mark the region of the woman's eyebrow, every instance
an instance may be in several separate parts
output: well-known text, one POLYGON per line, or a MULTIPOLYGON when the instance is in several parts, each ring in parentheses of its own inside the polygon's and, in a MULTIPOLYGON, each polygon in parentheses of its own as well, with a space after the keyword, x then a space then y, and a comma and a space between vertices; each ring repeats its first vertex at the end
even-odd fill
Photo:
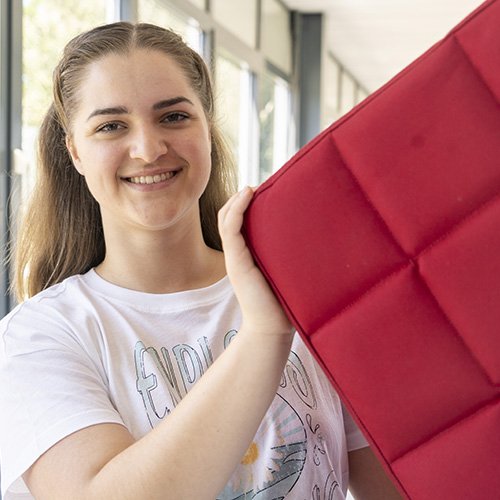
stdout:
POLYGON ((91 119, 92 117, 102 115, 124 114, 128 113, 128 111, 126 107, 120 106, 116 106, 118 107, 111 107, 99 109, 94 110, 89 116, 88 115, 87 121, 91 119))
POLYGON ((153 107, 154 110, 158 110, 162 109, 178 104, 182 102, 186 102, 189 104, 194 106, 193 102, 189 99, 187 97, 181 96, 177 96, 179 97, 176 97, 160 101, 159 102, 154 104, 153 107))
MULTIPOLYGON (((194 106, 192 101, 186 97, 182 96, 172 98, 163 100, 156 103, 152 106, 152 110, 159 110, 184 102, 194 106)), ((119 106, 115 107, 111 107, 98 109, 95 110, 88 116, 87 121, 96 116, 105 115, 126 114, 129 112, 127 108, 123 106, 119 106)))

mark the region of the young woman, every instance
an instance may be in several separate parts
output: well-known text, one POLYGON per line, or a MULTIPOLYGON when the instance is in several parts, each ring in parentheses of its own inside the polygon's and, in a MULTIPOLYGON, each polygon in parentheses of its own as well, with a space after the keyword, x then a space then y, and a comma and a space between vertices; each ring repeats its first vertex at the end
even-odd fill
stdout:
POLYGON ((338 398, 293 330, 253 261, 240 233, 244 211, 253 197, 248 187, 226 201, 233 188, 231 169, 214 117, 214 105, 209 75, 202 59, 171 32, 148 24, 115 23, 91 30, 70 41, 54 74, 54 100, 40 131, 40 171, 35 193, 20 234, 17 250, 17 291, 22 303, 1 322, 0 415, 0 445, 3 498, 65 499, 235 499, 239 498, 344 499, 350 462, 350 485, 360 498, 398 498, 356 427, 343 411, 338 398))

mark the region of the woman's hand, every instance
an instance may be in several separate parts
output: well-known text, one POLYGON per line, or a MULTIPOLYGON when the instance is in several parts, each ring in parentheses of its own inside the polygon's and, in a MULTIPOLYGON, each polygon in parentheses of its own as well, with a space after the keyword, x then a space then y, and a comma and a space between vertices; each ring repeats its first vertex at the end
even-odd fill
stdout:
POLYGON ((253 188, 247 187, 232 196, 219 212, 219 228, 223 245, 227 272, 242 310, 244 328, 254 334, 277 335, 292 336, 292 327, 282 308, 264 277, 255 264, 241 232, 243 221, 243 215, 253 196, 253 188))

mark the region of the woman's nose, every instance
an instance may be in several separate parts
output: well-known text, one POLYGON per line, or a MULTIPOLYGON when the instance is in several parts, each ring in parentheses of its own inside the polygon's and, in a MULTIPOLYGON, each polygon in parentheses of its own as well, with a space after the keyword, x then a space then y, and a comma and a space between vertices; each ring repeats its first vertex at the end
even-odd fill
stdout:
POLYGON ((152 127, 143 127, 135 131, 130 148, 130 157, 133 159, 140 159, 148 163, 152 163, 158 159, 158 158, 167 153, 168 149, 166 140, 164 136, 160 131, 156 130, 152 127))

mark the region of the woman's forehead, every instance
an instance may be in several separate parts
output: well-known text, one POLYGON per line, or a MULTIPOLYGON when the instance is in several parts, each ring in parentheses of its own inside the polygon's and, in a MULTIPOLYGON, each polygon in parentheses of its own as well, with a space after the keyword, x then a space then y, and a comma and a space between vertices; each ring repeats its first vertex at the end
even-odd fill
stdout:
POLYGON ((111 53, 104 56, 89 64, 86 71, 86 76, 85 80, 91 80, 97 82, 114 82, 121 83, 123 78, 128 79, 133 78, 152 83, 159 81, 166 83, 189 85, 188 79, 180 66, 174 58, 157 50, 134 49, 126 53, 111 53))
POLYGON ((156 102, 160 100, 177 96, 184 96, 195 102, 197 97, 182 69, 173 58, 159 51, 153 50, 135 49, 124 54, 109 54, 89 64, 80 86, 80 104, 98 106, 109 105, 110 100, 116 103, 124 104, 138 100, 156 102))

